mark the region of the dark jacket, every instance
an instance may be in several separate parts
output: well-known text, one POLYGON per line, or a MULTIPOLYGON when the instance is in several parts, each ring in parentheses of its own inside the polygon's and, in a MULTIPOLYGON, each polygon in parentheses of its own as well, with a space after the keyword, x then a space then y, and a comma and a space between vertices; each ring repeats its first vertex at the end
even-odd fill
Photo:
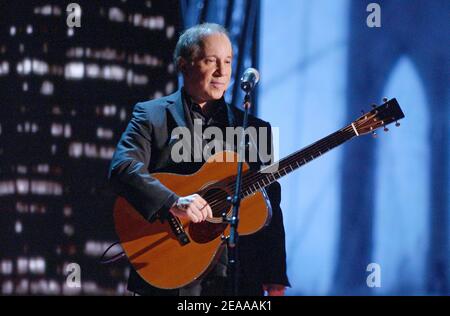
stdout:
MULTIPOLYGON (((138 103, 135 107, 130 121, 118 144, 110 166, 109 179, 118 194, 126 198, 145 218, 149 219, 159 211, 167 211, 173 203, 177 200, 178 196, 152 177, 150 173, 159 172, 192 173, 201 165, 193 163, 175 163, 171 158, 171 149, 176 141, 171 138, 172 130, 177 127, 188 127, 192 132, 193 126, 192 122, 185 117, 190 117, 183 102, 182 93, 179 91, 166 97, 142 103, 138 103)), ((281 189, 279 183, 275 183, 266 188, 272 207, 272 219, 269 225, 257 233, 249 236, 240 237, 240 294, 257 295, 261 294, 261 284, 272 283, 289 285, 286 272, 285 234, 280 206, 281 196, 281 189)), ((177 295, 177 290, 169 291, 156 289, 147 283, 131 268, 128 289, 134 292, 159 295, 177 295)), ((229 126, 238 126, 242 124, 243 112, 228 105, 222 99, 224 106, 226 119, 229 126)), ((270 124, 255 117, 249 116, 249 126, 270 128, 270 124)), ((261 162, 250 164, 251 168, 259 168, 261 162)))

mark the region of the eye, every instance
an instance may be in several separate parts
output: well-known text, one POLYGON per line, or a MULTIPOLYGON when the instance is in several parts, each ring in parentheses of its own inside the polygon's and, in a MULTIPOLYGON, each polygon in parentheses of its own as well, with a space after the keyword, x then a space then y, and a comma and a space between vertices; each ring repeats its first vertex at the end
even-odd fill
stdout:
POLYGON ((207 58, 205 61, 207 64, 214 63, 216 62, 214 58, 207 58))

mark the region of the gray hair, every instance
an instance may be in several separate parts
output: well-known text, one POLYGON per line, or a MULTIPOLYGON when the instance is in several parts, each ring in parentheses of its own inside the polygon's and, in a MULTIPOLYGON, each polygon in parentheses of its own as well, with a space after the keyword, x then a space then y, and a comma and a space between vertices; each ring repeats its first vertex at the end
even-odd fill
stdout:
POLYGON ((208 36, 215 34, 223 34, 229 38, 229 35, 226 29, 222 26, 218 24, 212 23, 205 23, 196 25, 184 31, 181 35, 179 39, 175 48, 174 55, 174 62, 178 70, 180 58, 182 58, 188 61, 192 60, 196 55, 201 48, 203 39, 208 36))

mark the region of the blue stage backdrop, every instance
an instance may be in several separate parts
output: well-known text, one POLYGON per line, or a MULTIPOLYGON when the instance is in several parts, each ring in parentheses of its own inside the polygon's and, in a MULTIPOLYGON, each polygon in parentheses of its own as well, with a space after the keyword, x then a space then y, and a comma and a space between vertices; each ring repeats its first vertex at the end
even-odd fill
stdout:
POLYGON ((449 187, 448 149, 449 143, 449 53, 448 38, 450 5, 448 1, 362 1, 291 0, 281 2, 264 0, 262 4, 261 49, 260 54, 262 78, 258 114, 280 128, 280 156, 286 155, 346 125, 360 115, 361 110, 369 111, 371 103, 380 103, 383 97, 397 98, 406 115, 400 128, 391 127, 388 133, 380 132, 376 140, 369 136, 354 140, 313 162, 282 181, 282 205, 287 238, 288 268, 293 287, 287 292, 292 295, 417 295, 449 294, 449 219, 448 215, 449 187), (374 21, 372 2, 379 4, 381 27, 369 27, 366 20, 374 21))

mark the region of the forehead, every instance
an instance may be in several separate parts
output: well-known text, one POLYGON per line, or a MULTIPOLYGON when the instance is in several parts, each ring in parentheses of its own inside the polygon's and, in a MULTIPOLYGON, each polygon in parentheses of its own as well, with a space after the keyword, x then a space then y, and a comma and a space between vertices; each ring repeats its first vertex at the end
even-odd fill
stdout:
POLYGON ((205 55, 216 55, 222 57, 227 57, 232 56, 232 46, 230 41, 225 34, 214 34, 203 37, 200 47, 201 52, 205 55))

